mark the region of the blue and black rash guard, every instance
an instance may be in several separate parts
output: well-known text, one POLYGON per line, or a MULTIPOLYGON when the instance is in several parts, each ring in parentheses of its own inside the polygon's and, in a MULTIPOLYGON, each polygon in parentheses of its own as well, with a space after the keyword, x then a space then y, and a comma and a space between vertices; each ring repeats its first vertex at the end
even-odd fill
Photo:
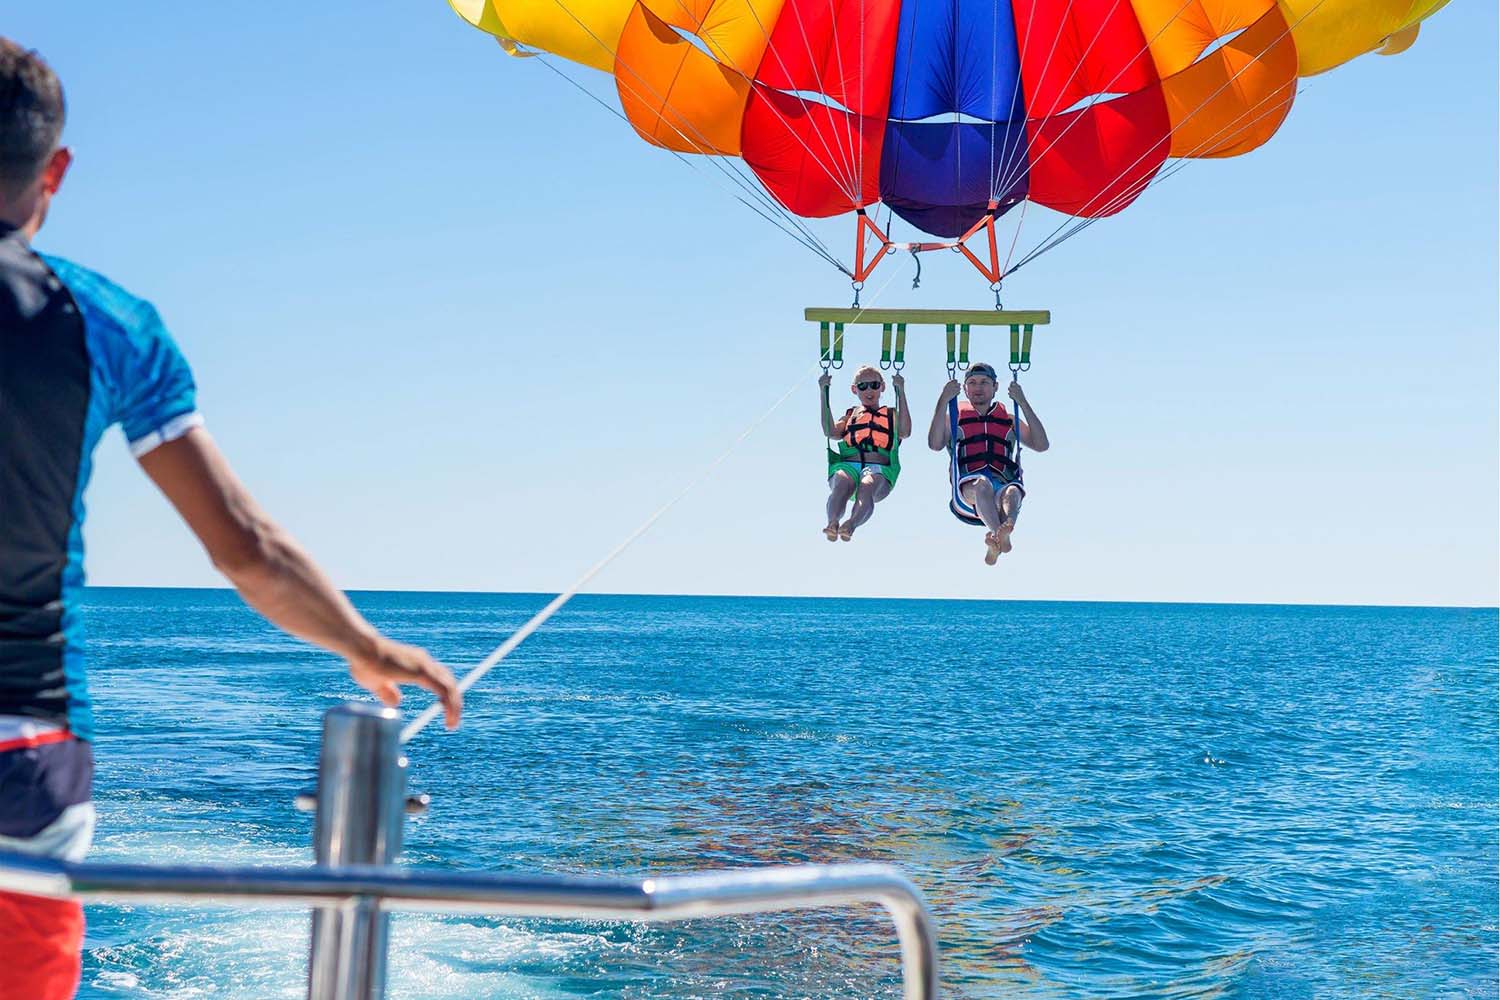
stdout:
POLYGON ((86 685, 78 601, 84 582, 82 524, 93 450, 107 429, 118 422, 137 457, 201 424, 191 372, 153 307, 95 273, 67 261, 34 253, 20 231, 0 225, 0 719, 30 719, 47 728, 60 727, 83 741, 92 737, 92 718, 86 685))

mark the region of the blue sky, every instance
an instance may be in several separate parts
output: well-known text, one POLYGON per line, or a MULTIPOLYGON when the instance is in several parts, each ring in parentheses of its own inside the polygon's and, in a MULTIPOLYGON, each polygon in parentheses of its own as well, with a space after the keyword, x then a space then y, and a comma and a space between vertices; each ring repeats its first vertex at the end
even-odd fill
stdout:
MULTIPOLYGON (((47 55, 68 87, 76 168, 38 245, 102 270, 157 303, 195 367, 208 424, 255 493, 349 588, 560 590, 691 478, 787 389, 800 386, 712 476, 596 582, 600 591, 1495 605, 1498 596, 1496 6, 1459 0, 1431 19, 1414 49, 1398 58, 1367 57, 1304 83, 1290 119, 1268 147, 1236 160, 1198 162, 1007 282, 1007 305, 1053 309, 1026 385, 1055 445, 1027 463, 1029 496, 1012 555, 986 569, 979 535, 947 514, 943 457, 910 447, 900 485, 854 544, 831 546, 821 539, 824 473, 815 388, 816 332, 799 318, 805 305, 847 305, 846 280, 736 203, 708 170, 689 171, 534 61, 509 59, 436 0, 281 6, 35 4, 8 12, 4 32, 47 55)), ((100 584, 215 585, 212 568, 112 435, 101 448, 87 531, 91 580, 100 584)), ((957 258, 930 254, 915 292, 905 260, 871 280, 882 305, 985 308, 986 288, 957 258)), ((912 333, 908 380, 919 429, 945 376, 940 333, 912 333)), ((846 258, 852 227, 846 218, 818 230, 846 258)), ((578 68, 575 77, 608 96, 609 78, 578 68)), ((874 340, 852 341, 850 356, 874 354, 874 340)), ((1022 245, 1051 228, 1029 219, 1022 245)))

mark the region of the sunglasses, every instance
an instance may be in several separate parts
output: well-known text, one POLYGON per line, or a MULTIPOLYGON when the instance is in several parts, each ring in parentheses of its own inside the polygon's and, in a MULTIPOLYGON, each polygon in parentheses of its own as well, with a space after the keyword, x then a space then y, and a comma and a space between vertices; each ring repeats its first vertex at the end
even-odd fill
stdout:
POLYGON ((857 382, 855 387, 859 391, 864 391, 883 388, 883 382, 879 381, 864 381, 857 382))

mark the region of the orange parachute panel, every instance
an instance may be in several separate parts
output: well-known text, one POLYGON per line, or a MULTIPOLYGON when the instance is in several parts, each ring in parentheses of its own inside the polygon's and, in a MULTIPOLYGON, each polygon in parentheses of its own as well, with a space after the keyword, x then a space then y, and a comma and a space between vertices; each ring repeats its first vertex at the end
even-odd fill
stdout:
POLYGON ((751 85, 748 77, 710 57, 643 5, 636 5, 622 32, 617 55, 615 76, 622 109, 635 130, 647 141, 679 152, 730 155, 739 155, 741 124, 751 85))
POLYGON ((1172 128, 1171 157, 1202 158, 1239 156, 1265 143, 1276 132, 1290 110, 1295 95, 1298 64, 1297 53, 1284 16, 1272 5, 1255 23, 1186 68, 1164 79, 1162 87, 1172 128))
POLYGON ((1274 0, 1143 0, 1131 0, 1131 5, 1138 19, 1158 74, 1164 78, 1185 70, 1224 37, 1247 28, 1277 6, 1274 0))

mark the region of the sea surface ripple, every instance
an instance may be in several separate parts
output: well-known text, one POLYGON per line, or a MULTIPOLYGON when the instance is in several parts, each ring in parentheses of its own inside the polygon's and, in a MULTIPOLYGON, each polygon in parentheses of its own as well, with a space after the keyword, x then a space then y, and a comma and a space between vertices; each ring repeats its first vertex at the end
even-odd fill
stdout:
MULTIPOLYGON (((412 788, 433 795, 431 813, 408 824, 405 863, 432 868, 627 874, 866 859, 899 864, 925 892, 940 924, 945 996, 959 998, 1493 998, 1497 996, 1497 624, 1496 610, 586 596, 578 599, 469 695, 464 727, 453 735, 431 728, 410 745, 412 788)), ((91 589, 86 610, 98 730, 100 829, 92 861, 306 864, 312 823, 291 807, 294 794, 312 787, 321 712, 356 693, 337 660, 278 635, 225 591, 91 589)), ((899 997, 895 938, 877 909, 652 925, 405 915, 394 917, 390 996, 408 1000, 591 997, 646 998, 899 997)), ((82 998, 303 997, 308 919, 297 911, 90 906, 82 998)), ((478 660, 546 600, 539 595, 355 593, 355 601, 379 626, 461 668, 478 660)))

